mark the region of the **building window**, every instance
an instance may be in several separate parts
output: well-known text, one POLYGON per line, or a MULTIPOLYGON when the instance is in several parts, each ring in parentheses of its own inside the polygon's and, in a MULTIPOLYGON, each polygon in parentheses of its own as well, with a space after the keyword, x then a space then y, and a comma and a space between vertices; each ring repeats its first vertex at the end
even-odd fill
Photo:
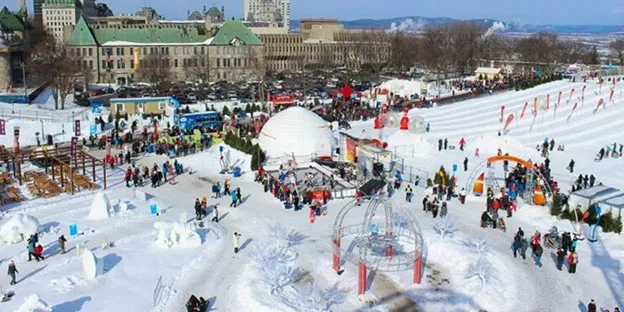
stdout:
POLYGON ((102 69, 106 69, 106 61, 102 60, 101 64, 102 62, 102 69))
POLYGON ((80 57, 81 56, 81 52, 80 48, 76 49, 75 48, 77 55, 78 56, 80 57))
POLYGON ((166 47, 165 50, 165 54, 168 55, 169 55, 169 47, 166 47))
POLYGON ((160 103, 159 101, 159 110, 164 110, 165 108, 165 102, 161 101, 160 103))
POLYGON ((116 112, 124 112, 124 104, 122 103, 116 103, 115 106, 116 112))
POLYGON ((219 68, 220 67, 221 59, 217 58, 216 61, 216 67, 219 68))
POLYGON ((134 68, 134 59, 131 59, 130 62, 130 68, 134 68))
POLYGON ((91 60, 89 60, 89 68, 92 69, 93 69, 93 61, 91 60))
POLYGON ((178 59, 175 59, 174 62, 174 67, 177 68, 178 68, 178 59))
POLYGON ((205 53, 205 48, 203 45, 201 48, 201 54, 204 55, 205 53))
POLYGON ((91 58, 93 50, 92 48, 88 48, 88 56, 90 56, 91 58))

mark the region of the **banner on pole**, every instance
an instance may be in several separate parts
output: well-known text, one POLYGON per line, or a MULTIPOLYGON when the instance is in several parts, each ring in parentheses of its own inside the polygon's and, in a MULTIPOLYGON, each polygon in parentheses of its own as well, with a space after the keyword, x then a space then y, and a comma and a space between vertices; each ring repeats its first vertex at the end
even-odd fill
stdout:
POLYGON ((80 136, 81 134, 80 124, 80 120, 75 120, 75 136, 80 136))
POLYGON ((550 94, 547 94, 546 101, 546 106, 545 110, 548 111, 549 107, 549 102, 550 94))
POLYGON ((14 153, 18 153, 19 151, 19 140, 20 128, 19 126, 15 126, 14 129, 14 150, 13 148, 14 153))
POLYGON ((74 136, 73 138, 72 136, 70 147, 70 153, 72 158, 74 158, 76 157, 76 153, 78 141, 78 137, 74 136))
POLYGON ((511 123, 512 123, 514 119, 514 115, 512 114, 511 114, 508 116, 503 129, 503 132, 507 131, 507 129, 511 123))
POLYGON ((528 106, 528 102, 525 102, 524 106, 521 113, 520 118, 523 118, 525 114, 525 112, 528 106))
POLYGON ((610 104, 613 100, 614 94, 615 93, 613 88, 610 93, 609 102, 610 104))
POLYGON ((604 99, 602 98, 600 98, 596 107, 593 112, 594 113, 596 113, 600 107, 604 104, 604 99))
POLYGON ((562 91, 560 91, 558 95, 557 105, 556 106, 560 105, 560 103, 562 95, 562 91))
POLYGON ((570 102, 572 97, 575 90, 573 87, 570 92, 570 94, 566 104, 570 104, 568 103, 570 102))
POLYGON ((6 120, 2 119, 0 119, 0 135, 6 135, 6 120))
POLYGON ((537 101, 538 101, 537 97, 535 97, 534 102, 533 109, 533 113, 534 117, 537 116, 538 110, 537 105, 537 101))

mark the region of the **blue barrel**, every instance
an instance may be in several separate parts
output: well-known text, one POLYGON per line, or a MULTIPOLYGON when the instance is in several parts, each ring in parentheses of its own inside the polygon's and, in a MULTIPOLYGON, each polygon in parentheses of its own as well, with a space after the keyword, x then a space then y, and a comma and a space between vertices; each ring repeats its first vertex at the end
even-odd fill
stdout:
POLYGON ((241 175, 241 171, 240 167, 234 167, 232 171, 233 175, 233 177, 240 177, 241 175))
POLYGON ((146 148, 146 152, 149 153, 153 153, 154 151, 154 147, 151 143, 150 145, 147 145, 146 148))

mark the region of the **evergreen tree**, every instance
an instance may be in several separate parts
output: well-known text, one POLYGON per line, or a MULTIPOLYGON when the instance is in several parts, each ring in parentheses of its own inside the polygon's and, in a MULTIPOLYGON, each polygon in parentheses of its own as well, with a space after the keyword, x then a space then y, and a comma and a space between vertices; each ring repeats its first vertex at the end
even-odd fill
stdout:
POLYGON ((224 104, 221 114, 223 116, 229 116, 231 114, 229 108, 225 105, 224 104))

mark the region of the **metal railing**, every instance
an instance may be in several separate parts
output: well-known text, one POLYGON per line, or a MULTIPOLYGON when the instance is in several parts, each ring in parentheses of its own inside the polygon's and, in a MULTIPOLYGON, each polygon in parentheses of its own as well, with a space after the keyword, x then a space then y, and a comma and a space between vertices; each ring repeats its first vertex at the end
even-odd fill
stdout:
POLYGON ((4 118, 8 118, 27 119, 51 121, 60 122, 71 122, 78 119, 84 121, 88 114, 87 109, 82 110, 78 111, 64 111, 60 110, 51 111, 32 109, 17 108, 13 109, 5 106, 0 106, 0 117, 4 118))

